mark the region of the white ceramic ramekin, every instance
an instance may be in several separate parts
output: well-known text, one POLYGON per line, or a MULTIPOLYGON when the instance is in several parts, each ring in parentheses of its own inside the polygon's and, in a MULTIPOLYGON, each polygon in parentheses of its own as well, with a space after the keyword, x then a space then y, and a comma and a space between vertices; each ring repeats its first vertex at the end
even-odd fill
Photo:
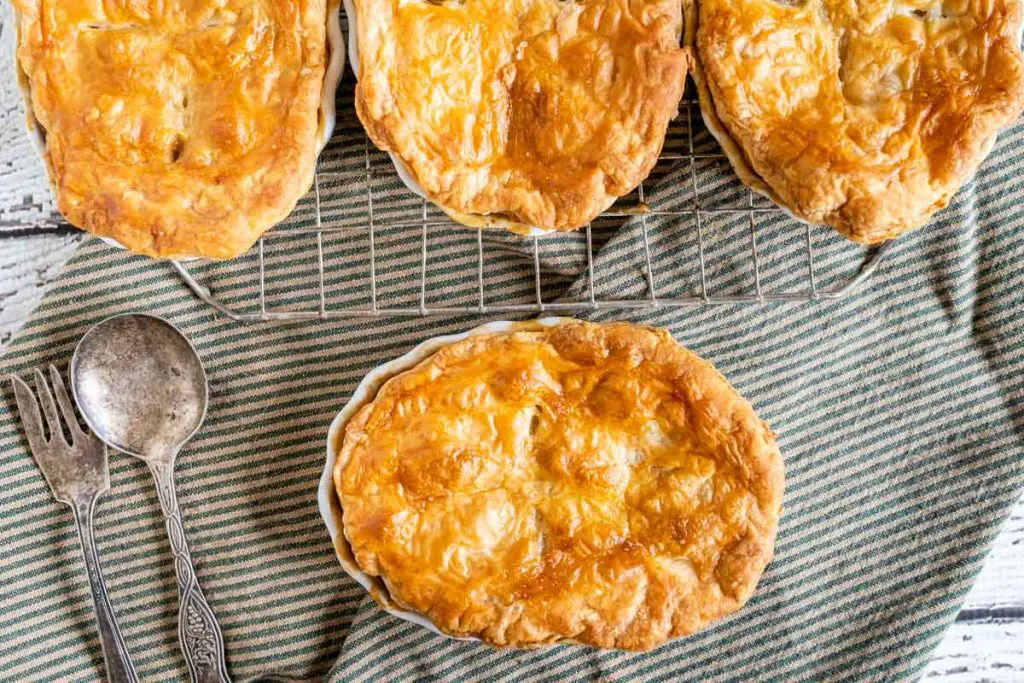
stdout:
MULTIPOLYGON (((319 111, 318 141, 317 154, 321 152, 333 135, 336 123, 336 111, 335 100, 337 88, 341 81, 345 64, 346 48, 344 36, 341 29, 340 13, 341 9, 340 0, 328 0, 327 13, 326 35, 328 50, 328 62, 325 70, 323 91, 319 111)), ((32 145, 44 163, 52 189, 56 192, 52 185, 54 176, 47 157, 45 139, 40 125, 34 114, 27 76, 22 71, 16 55, 18 41, 15 40, 14 68, 17 74, 25 109, 27 133, 32 145)), ((109 237, 101 237, 102 240, 113 246, 124 249, 123 245, 109 237)), ((14 26, 19 25, 15 9, 14 26)), ((187 260, 194 257, 178 258, 178 260, 187 260)))
MULTIPOLYGON (((347 403, 332 421, 327 435, 326 464, 319 483, 318 496, 319 511, 326 526, 339 561, 345 572, 364 588, 385 611, 399 618, 448 637, 454 637, 444 633, 422 615, 405 609, 393 600, 381 578, 368 575, 359 567, 343 532, 342 509, 334 487, 333 476, 346 426, 352 417, 364 406, 373 401, 382 387, 393 377, 412 368, 445 346, 475 335, 504 332, 537 326, 548 327, 574 322, 571 318, 549 317, 524 323, 520 322, 498 321, 485 324, 463 333, 436 337, 426 340, 404 355, 381 365, 370 371, 358 385, 347 403)), ((479 640, 467 636, 458 640, 479 640)))

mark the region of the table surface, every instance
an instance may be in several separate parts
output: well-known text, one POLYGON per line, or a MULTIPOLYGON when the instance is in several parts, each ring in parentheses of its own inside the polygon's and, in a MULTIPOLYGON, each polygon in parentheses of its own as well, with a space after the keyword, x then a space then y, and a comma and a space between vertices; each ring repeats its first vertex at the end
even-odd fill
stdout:
MULTIPOLYGON (((9 3, 0 4, 0 349, 39 302, 49 283, 54 280, 82 237, 59 224, 48 188, 44 170, 23 129, 24 114, 11 63, 14 37, 9 3)), ((938 649, 924 676, 927 680, 954 683, 977 681, 1024 681, 1024 497, 1016 504, 959 616, 938 649)))

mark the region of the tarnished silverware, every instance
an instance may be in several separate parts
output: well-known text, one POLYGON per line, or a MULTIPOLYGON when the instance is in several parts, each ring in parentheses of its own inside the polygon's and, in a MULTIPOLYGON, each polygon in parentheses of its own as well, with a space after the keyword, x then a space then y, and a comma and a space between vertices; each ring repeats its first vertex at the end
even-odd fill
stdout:
POLYGON ((88 426, 109 446, 145 461, 155 480, 174 559, 180 598, 178 625, 180 642, 193 682, 228 682, 222 631, 201 590, 190 557, 174 487, 173 470, 177 453, 200 427, 205 415, 208 389, 204 368, 192 345, 178 329, 163 319, 138 313, 112 317, 94 326, 80 341, 72 359, 70 373, 72 392, 88 426))
POLYGON ((11 378, 22 423, 32 453, 56 500, 71 506, 82 548, 95 607, 96 617, 108 678, 116 682, 137 682, 138 678, 116 621, 101 573, 94 536, 93 518, 96 501, 109 487, 106 446, 97 438, 81 429, 61 378, 56 368, 51 365, 49 369, 53 390, 52 394, 43 372, 37 368, 34 372, 39 402, 27 384, 15 375, 11 378), (46 432, 40 410, 45 418, 46 432))

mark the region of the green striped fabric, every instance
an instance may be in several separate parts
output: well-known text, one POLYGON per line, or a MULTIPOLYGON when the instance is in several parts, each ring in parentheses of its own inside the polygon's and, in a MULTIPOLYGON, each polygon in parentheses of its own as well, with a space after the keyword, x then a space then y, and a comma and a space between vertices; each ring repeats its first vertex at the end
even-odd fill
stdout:
MULTIPOLYGON (((231 671, 236 680, 267 672, 341 681, 451 680, 455 681, 909 679, 916 677, 953 617, 1024 480, 1022 433, 1024 378, 1024 168, 1024 125, 1004 135, 980 174, 928 228, 900 240, 867 287, 841 302, 603 313, 592 319, 624 318, 667 327, 683 343, 718 366, 778 432, 789 478, 776 556, 748 607, 703 633, 642 655, 566 647, 515 653, 445 639, 385 614, 340 570, 315 504, 327 426, 363 374, 429 336, 469 329, 479 318, 392 319, 240 325, 219 317, 193 297, 168 265, 124 254, 95 240, 86 241, 6 352, 1 371, 26 376, 32 365, 65 364, 87 327, 116 312, 147 311, 168 317, 192 338, 209 372, 211 405, 205 426, 184 451, 178 465, 179 495, 200 580, 223 626, 231 671)), ((0 677, 10 680, 92 680, 102 675, 102 659, 70 511, 53 500, 27 450, 5 382, 0 417, 0 677)), ((112 454, 111 489, 98 506, 97 534, 103 569, 128 645, 145 680, 181 680, 187 675, 176 643, 176 587, 156 495, 142 463, 112 454)), ((365 227, 367 212, 362 137, 343 94, 341 126, 321 164, 324 225, 365 227)), ((289 230, 313 223, 308 198, 266 244, 267 306, 316 308, 317 270, 309 236, 289 230)), ((640 219, 595 224, 596 295, 645 295, 640 219)), ((430 231, 428 301, 474 302, 477 295, 475 233, 455 227, 430 231)), ((747 292, 753 287, 746 219, 709 214, 704 222, 708 285, 713 293, 747 292)), ((765 216, 757 227, 761 284, 766 291, 793 291, 808 286, 803 228, 780 216, 765 216)), ((692 291, 700 286, 695 227, 687 218, 649 219, 659 295, 692 291)), ((420 295, 420 235, 381 224, 376 241, 379 301, 414 306, 420 295)), ((357 229, 325 235, 327 306, 359 306, 368 296, 367 231, 357 229)), ((485 291, 489 302, 529 302, 534 295, 532 243, 514 236, 488 235, 485 291)), ((585 246, 578 234, 541 240, 542 290, 547 299, 588 297, 585 246)), ((222 300, 244 311, 258 306, 252 254, 238 262, 192 266, 222 300)), ((814 229, 816 284, 842 283, 855 270, 864 253, 822 229, 814 229)), ((375 217, 418 217, 424 207, 399 186, 383 157, 371 151, 375 217)), ((680 207, 690 202, 688 162, 662 163, 645 199, 651 206, 680 207)), ((705 207, 748 201, 729 174, 695 161, 705 207)), ((714 148, 706 134, 694 130, 694 148, 714 148)))

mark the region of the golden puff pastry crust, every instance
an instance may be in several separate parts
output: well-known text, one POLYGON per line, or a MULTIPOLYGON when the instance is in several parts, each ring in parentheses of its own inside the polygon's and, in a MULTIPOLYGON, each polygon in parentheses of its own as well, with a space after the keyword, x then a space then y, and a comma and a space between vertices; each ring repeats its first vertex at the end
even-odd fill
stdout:
POLYGON ((602 647, 642 650, 696 631, 744 605, 773 554, 783 489, 783 466, 772 432, 718 371, 674 341, 666 331, 627 324, 568 323, 561 326, 476 335, 442 348, 412 369, 391 379, 347 425, 333 476, 341 505, 344 533, 356 562, 367 574, 383 579, 390 603, 420 613, 449 635, 477 637, 492 645, 525 647, 569 641, 602 647))
POLYGON ((326 59, 326 0, 191 0, 94 2, 87 0, 13 0, 18 13, 18 61, 31 112, 45 134, 45 157, 59 209, 71 224, 114 239, 132 251, 156 257, 203 256, 226 259, 244 252, 267 230, 286 216, 311 184, 317 151, 318 117, 326 59))
POLYGON ((687 0, 687 43, 695 46, 695 76, 705 121, 724 147, 740 178, 807 221, 832 225, 848 238, 863 243, 878 243, 925 224, 936 211, 943 208, 988 154, 1000 129, 1015 121, 1024 107, 1024 66, 1020 50, 1021 0, 806 0, 790 3, 771 0, 687 0))
POLYGON ((468 217, 483 215, 543 229, 572 230, 583 226, 620 197, 632 191, 650 172, 661 149, 669 121, 676 115, 688 68, 688 53, 681 48, 682 11, 678 0, 465 0, 355 0, 360 61, 356 101, 358 115, 375 145, 400 157, 430 199, 464 223, 478 225, 468 217))

